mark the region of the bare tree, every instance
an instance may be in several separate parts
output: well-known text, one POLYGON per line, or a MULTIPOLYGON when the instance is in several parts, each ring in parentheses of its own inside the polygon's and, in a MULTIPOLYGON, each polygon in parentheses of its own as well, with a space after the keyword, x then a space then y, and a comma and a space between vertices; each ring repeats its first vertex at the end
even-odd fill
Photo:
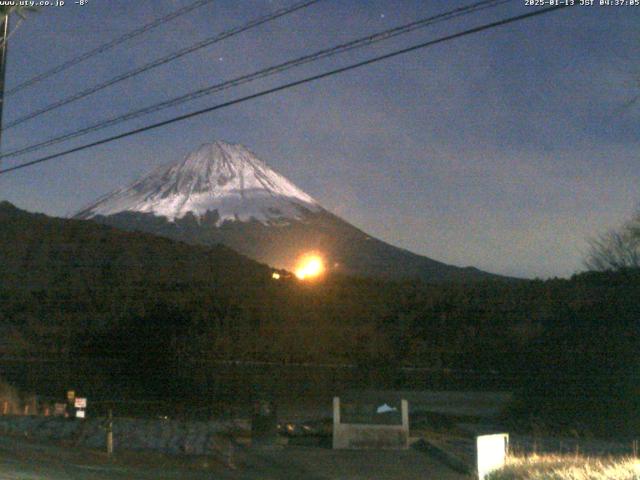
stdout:
POLYGON ((627 221, 620 229, 610 231, 590 241, 590 247, 585 264, 590 270, 605 271, 613 271, 631 268, 640 268, 640 207, 631 220, 627 221))
POLYGON ((8 6, 0 6, 0 16, 5 22, 8 21, 9 15, 14 14, 18 15, 19 19, 15 26, 11 31, 6 33, 8 34, 0 40, 0 44, 6 42, 11 35, 16 31, 22 22, 26 17, 27 13, 33 12, 37 12, 39 10, 34 7, 8 6))
POLYGON ((635 74, 630 88, 634 91, 632 98, 625 104, 625 108, 633 107, 640 102, 640 74, 635 74))

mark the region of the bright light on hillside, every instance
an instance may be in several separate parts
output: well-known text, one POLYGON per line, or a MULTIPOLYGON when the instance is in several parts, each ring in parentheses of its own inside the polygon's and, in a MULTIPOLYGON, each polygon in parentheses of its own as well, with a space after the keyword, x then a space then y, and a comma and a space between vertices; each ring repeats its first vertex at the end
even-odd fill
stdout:
POLYGON ((305 280, 311 279, 317 277, 323 273, 325 269, 323 260, 318 254, 306 254, 299 259, 295 269, 295 274, 298 279, 305 280))

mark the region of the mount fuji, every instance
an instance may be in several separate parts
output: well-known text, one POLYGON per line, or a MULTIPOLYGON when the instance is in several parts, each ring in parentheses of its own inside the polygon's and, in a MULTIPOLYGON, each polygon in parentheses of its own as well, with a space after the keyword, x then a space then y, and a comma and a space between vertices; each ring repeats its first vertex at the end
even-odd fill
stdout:
POLYGON ((106 195, 76 214, 74 218, 89 219, 125 230, 147 232, 193 244, 210 245, 221 243, 249 257, 275 267, 292 270, 300 256, 311 251, 321 252, 330 271, 360 276, 391 278, 419 278, 426 281, 470 281, 500 277, 471 267, 462 268, 448 265, 388 244, 372 237, 323 208, 319 203, 283 176, 273 170, 242 145, 218 141, 202 146, 177 163, 159 168, 130 185, 106 195))

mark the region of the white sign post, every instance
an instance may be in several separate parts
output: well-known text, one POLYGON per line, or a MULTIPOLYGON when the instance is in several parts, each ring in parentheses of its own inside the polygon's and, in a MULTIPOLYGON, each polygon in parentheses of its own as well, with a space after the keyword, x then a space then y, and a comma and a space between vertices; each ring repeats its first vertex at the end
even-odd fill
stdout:
POLYGON ((486 476, 493 471, 502 468, 505 464, 508 449, 509 435, 505 433, 503 434, 484 435, 477 437, 477 467, 479 480, 485 480, 486 476))
POLYGON ((85 410, 87 406, 87 399, 84 397, 76 397, 74 402, 74 406, 76 410, 76 418, 79 418, 84 419, 85 417, 85 410))

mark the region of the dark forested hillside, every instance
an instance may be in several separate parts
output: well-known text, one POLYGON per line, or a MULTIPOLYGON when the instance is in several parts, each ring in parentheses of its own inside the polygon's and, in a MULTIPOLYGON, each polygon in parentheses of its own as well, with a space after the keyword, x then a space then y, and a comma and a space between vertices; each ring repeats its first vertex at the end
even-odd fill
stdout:
POLYGON ((224 359, 296 362, 348 363, 371 366, 419 365, 436 369, 461 369, 500 376, 508 387, 522 393, 512 412, 528 420, 556 418, 563 422, 593 425, 596 418, 603 430, 616 423, 628 427, 639 409, 640 364, 637 354, 640 344, 640 273, 636 268, 618 272, 584 273, 567 280, 509 282, 491 281, 462 284, 426 284, 419 282, 388 282, 334 275, 310 284, 285 275, 279 280, 271 279, 272 270, 223 247, 196 247, 150 235, 123 232, 87 221, 57 219, 23 212, 6 203, 0 205, 0 350, 4 357, 109 358, 129 361, 142 380, 146 369, 173 366, 172 371, 183 378, 202 378, 211 362, 224 359))
MULTIPOLYGON (((57 219, 23 212, 5 202, 0 207, 0 320, 4 335, 3 351, 15 355, 86 353, 122 354, 122 350, 106 343, 98 348, 100 335, 112 340, 118 332, 144 330, 141 341, 149 334, 160 335, 177 348, 178 338, 198 357, 278 358, 283 360, 329 358, 344 362, 348 349, 341 341, 352 343, 342 331, 363 327, 368 332, 375 323, 375 312, 384 311, 386 293, 376 282, 336 279, 307 286, 285 275, 279 280, 272 279, 273 270, 246 258, 225 247, 196 247, 146 234, 123 232, 87 221, 57 219), (92 338, 92 345, 83 345, 81 340, 92 338), (322 335, 330 336, 332 340, 321 343, 322 335)), ((164 348, 161 354, 169 356, 177 352, 164 348)))

